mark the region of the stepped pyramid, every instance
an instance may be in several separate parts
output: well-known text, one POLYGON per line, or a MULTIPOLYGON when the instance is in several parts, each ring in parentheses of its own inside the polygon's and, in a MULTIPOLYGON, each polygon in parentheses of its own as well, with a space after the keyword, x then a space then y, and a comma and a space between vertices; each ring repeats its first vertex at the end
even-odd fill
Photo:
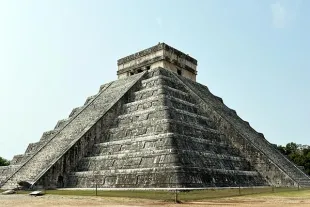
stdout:
POLYGON ((67 188, 93 188, 97 182, 98 187, 105 188, 196 188, 219 187, 256 186, 274 185, 279 186, 310 186, 310 179, 307 175, 280 153, 264 138, 263 134, 256 132, 249 124, 238 116, 235 111, 227 107, 220 98, 213 95, 207 87, 196 82, 197 68, 197 61, 191 57, 163 43, 118 60, 118 80, 101 86, 98 94, 87 98, 84 106, 73 109, 69 117, 58 122, 53 130, 44 133, 38 142, 30 144, 23 155, 16 155, 13 159, 10 166, 0 167, 0 185, 2 189, 15 188, 18 181, 26 181, 36 186, 67 188))

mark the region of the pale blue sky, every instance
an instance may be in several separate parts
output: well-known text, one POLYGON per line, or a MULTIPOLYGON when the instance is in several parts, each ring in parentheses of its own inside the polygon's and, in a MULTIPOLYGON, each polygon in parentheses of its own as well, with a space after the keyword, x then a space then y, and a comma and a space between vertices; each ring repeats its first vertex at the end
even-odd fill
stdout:
POLYGON ((0 109, 0 156, 10 159, 16 154, 22 154, 29 143, 38 141, 44 131, 53 129, 59 119, 66 118, 74 107, 82 105, 88 96, 97 93, 100 85, 116 79, 116 63, 117 59, 159 43, 164 42, 198 59, 198 81, 208 86, 214 94, 223 98, 225 104, 234 109, 258 131, 263 133, 271 143, 282 144, 292 141, 302 144, 310 144, 309 130, 310 126, 310 38, 310 1, 302 0, 195 0, 184 1, 178 0, 163 0, 159 1, 135 0, 82 0, 0 0, 0 90, 1 94, 0 109))

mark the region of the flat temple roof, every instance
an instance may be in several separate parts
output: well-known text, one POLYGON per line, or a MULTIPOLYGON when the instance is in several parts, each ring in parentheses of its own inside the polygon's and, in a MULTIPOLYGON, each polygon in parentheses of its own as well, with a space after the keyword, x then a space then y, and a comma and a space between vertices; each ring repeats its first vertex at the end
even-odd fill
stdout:
POLYGON ((156 45, 147 49, 141 51, 125 57, 118 60, 116 64, 120 65, 125 63, 136 59, 150 54, 160 50, 172 51, 174 53, 178 56, 181 56, 188 61, 196 65, 197 65, 197 60, 186 54, 164 43, 160 43, 156 45))

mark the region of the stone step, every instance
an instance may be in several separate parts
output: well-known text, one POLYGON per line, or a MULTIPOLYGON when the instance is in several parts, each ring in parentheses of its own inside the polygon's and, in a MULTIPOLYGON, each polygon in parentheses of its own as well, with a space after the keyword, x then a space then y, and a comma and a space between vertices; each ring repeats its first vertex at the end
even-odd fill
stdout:
POLYGON ((299 187, 303 187, 308 188, 310 187, 310 183, 299 183, 299 187))
POLYGON ((123 150, 130 150, 137 151, 141 149, 159 149, 160 146, 172 146, 176 148, 185 149, 196 149, 200 151, 206 150, 210 151, 210 150, 218 154, 225 154, 235 156, 239 156, 239 151, 231 147, 228 143, 224 142, 225 138, 215 137, 209 136, 208 139, 192 137, 174 133, 158 134, 152 133, 145 136, 146 135, 131 137, 126 137, 122 140, 112 141, 107 142, 98 144, 94 146, 94 149, 90 155, 90 156, 94 156, 104 154, 118 154, 123 152, 123 150))
POLYGON ((219 143, 217 139, 216 140, 199 138, 195 137, 187 136, 176 133, 164 133, 160 134, 154 133, 149 133, 151 134, 132 137, 126 137, 128 138, 122 140, 112 141, 95 144, 94 146, 103 147, 108 147, 106 148, 112 147, 115 145, 126 145, 141 142, 149 142, 162 141, 165 139, 169 138, 173 138, 185 140, 188 140, 188 142, 197 142, 197 143, 213 145, 220 147, 229 147, 230 145, 222 140, 219 143))
POLYGON ((44 132, 40 139, 40 142, 44 142, 43 143, 47 142, 56 135, 59 131, 59 129, 55 129, 53 130, 52 130, 44 132))
POLYGON ((125 126, 121 127, 113 128, 109 129, 107 137, 109 142, 110 141, 114 141, 119 140, 130 137, 134 137, 142 135, 155 134, 167 133, 168 132, 169 124, 169 120, 165 119, 161 120, 157 120, 153 122, 148 121, 148 120, 144 121, 140 121, 140 122, 125 126))
POLYGON ((23 159, 24 155, 25 154, 18 154, 20 155, 15 155, 11 161, 10 160, 10 165, 17 165, 21 163, 23 159))
POLYGON ((156 108, 160 106, 167 106, 175 108, 180 109, 193 113, 197 113, 198 109, 197 105, 183 100, 178 98, 173 97, 164 95, 165 94, 160 94, 162 95, 153 96, 142 100, 136 101, 130 103, 124 104, 123 108, 124 108, 123 112, 124 114, 147 109, 150 108, 156 108))
POLYGON ((107 138, 108 141, 114 141, 142 135, 146 135, 152 133, 158 134, 171 132, 193 137, 218 140, 220 142, 222 138, 220 133, 216 130, 187 123, 180 120, 163 119, 161 120, 155 120, 151 122, 147 120, 136 123, 122 127, 112 128, 109 131, 107 138))
POLYGON ((210 128, 215 128, 215 126, 213 122, 207 117, 186 111, 169 107, 165 106, 159 106, 155 108, 149 108, 144 110, 140 110, 118 116, 117 121, 117 123, 118 127, 127 126, 127 125, 146 120, 153 121, 157 119, 161 119, 168 118, 177 120, 181 120, 187 122, 198 124, 205 127, 210 128))
POLYGON ((147 78, 151 78, 155 76, 161 75, 174 78, 174 77, 171 73, 171 72, 163 68, 156 68, 149 70, 145 77, 147 78))
POLYGON ((51 139, 58 133, 60 128, 56 128, 56 129, 48 131, 43 133, 41 137, 39 142, 34 143, 30 143, 27 148, 25 152, 25 154, 31 154, 37 151, 41 146, 45 144, 51 139))
POLYGON ((93 157, 87 157, 82 159, 79 164, 77 171, 91 170, 102 169, 113 169, 136 168, 157 166, 161 166, 163 167, 171 165, 173 163, 180 165, 196 167, 201 168, 208 166, 209 167, 213 167, 217 169, 229 169, 247 170, 251 169, 249 164, 243 159, 239 157, 225 154, 217 154, 214 152, 205 150, 203 151, 187 149, 176 149, 170 146, 165 148, 155 149, 143 149, 139 151, 125 150, 121 151, 117 154, 113 152, 112 154, 100 155, 93 157))
POLYGON ((187 168, 176 166, 177 167, 157 168, 149 168, 121 170, 116 172, 110 171, 99 171, 95 173, 91 171, 75 173, 70 176, 68 186, 74 186, 82 188, 89 187, 95 187, 96 183, 98 188, 133 188, 151 188, 149 187, 159 188, 192 187, 208 187, 221 186, 225 187, 230 186, 236 187, 241 186, 262 186, 266 185, 257 172, 249 171, 238 171, 230 170, 232 171, 222 170, 215 170, 208 168, 204 168, 202 172, 191 173, 187 175, 181 171, 191 172, 196 168, 187 168), (176 183, 176 178, 177 176, 180 180, 176 183), (206 181, 207 178, 209 182, 202 182, 206 181), (216 180, 211 178, 216 177, 216 180))
POLYGON ((116 124, 115 127, 126 127, 129 125, 136 124, 140 122, 141 121, 153 121, 168 118, 169 116, 169 107, 164 106, 160 106, 156 108, 151 108, 143 110, 136 111, 132 113, 128 113, 123 115, 118 116, 116 120, 116 124))
POLYGON ((166 136, 150 136, 141 138, 137 140, 132 140, 128 141, 128 139, 122 142, 118 141, 112 142, 107 145, 107 143, 96 144, 90 156, 108 155, 115 154, 113 155, 126 153, 128 154, 146 150, 151 150, 169 149, 173 147, 177 149, 191 150, 202 151, 209 151, 218 154, 225 154, 231 156, 239 156, 239 152, 226 143, 222 143, 212 142, 208 140, 199 139, 175 134, 168 135, 162 134, 166 136))
MULTIPOLYGON (((180 149, 169 147, 171 148, 161 149, 152 150, 148 149, 144 149, 140 151, 133 152, 129 150, 128 151, 124 150, 117 154, 110 154, 97 156, 89 157, 85 157, 81 160, 101 160, 112 159, 116 159, 120 160, 123 159, 125 160, 130 158, 134 159, 143 157, 147 158, 156 156, 165 155, 170 157, 174 157, 174 159, 184 159, 181 157, 189 154, 203 156, 210 158, 222 160, 239 161, 245 161, 245 160, 238 156, 232 156, 225 154, 217 154, 211 151, 203 150, 203 151, 187 149, 180 149)), ((158 160, 156 160, 160 163, 165 163, 158 160)), ((197 160, 193 160, 193 162, 199 161, 197 160)), ((179 160, 178 160, 179 163, 181 161, 179 160)), ((171 162, 171 160, 168 161, 171 162)))
POLYGON ((14 172, 19 166, 20 168, 20 165, 10 165, 8 166, 0 166, 0 175, 4 175, 10 172, 14 172))
MULTIPOLYGON (((156 142, 155 146, 149 147, 150 146, 145 146, 145 143, 141 142, 136 143, 129 145, 115 145, 111 146, 108 148, 103 147, 97 148, 94 149, 94 153, 92 155, 96 154, 95 156, 115 155, 124 154, 136 153, 140 151, 142 151, 140 152, 169 149, 173 146, 169 146, 168 144, 172 144, 167 141, 169 143, 164 143, 164 145, 160 146, 158 146, 156 142), (134 148, 135 145, 138 149, 134 148)), ((229 152, 227 149, 212 145, 210 146, 201 146, 200 148, 206 147, 205 151, 213 152, 218 154, 223 153, 227 153, 227 155, 232 155, 236 156, 238 154, 234 152, 229 152)), ((186 147, 182 148, 181 147, 178 149, 191 150, 189 147, 185 148, 186 147)), ((201 151, 197 146, 196 149, 191 149, 194 150, 201 151)), ((150 144, 154 144, 150 142, 147 142, 147 144, 152 145, 150 144)), ((182 143, 178 145, 184 145, 187 143, 182 143)), ((199 143, 196 143, 192 145, 197 145, 199 143)))
MULTIPOLYGON (((105 175, 124 174, 135 174, 139 175, 140 173, 147 172, 152 172, 154 173, 160 171, 170 171, 168 170, 175 171, 181 169, 181 170, 185 168, 193 170, 198 170, 197 168, 191 167, 177 166, 174 166, 170 167, 163 168, 159 167, 149 168, 129 169, 117 169, 103 170, 99 170, 96 172, 100 175, 105 175)), ((225 174, 244 175, 249 175, 256 176, 260 174, 256 171, 251 171, 231 170, 220 169, 208 168, 199 168, 199 170, 207 172, 221 173, 225 174)), ((71 176, 82 176, 80 177, 87 176, 92 176, 94 175, 94 171, 82 171, 78 172, 75 172, 71 173, 71 176)))
MULTIPOLYGON (((20 165, 10 165, 8 166, 0 166, 0 187, 6 180, 6 179, 20 167, 20 165)), ((15 185, 14 188, 16 187, 16 183, 13 185, 15 185)))
POLYGON ((299 182, 306 182, 310 183, 310 180, 309 179, 301 178, 296 180, 299 182))
POLYGON ((107 89, 111 84, 112 83, 107 83, 102 85, 101 84, 99 91, 99 93, 107 89))
POLYGON ((146 141, 159 140, 172 137, 174 136, 174 133, 164 133, 160 134, 156 133, 151 133, 147 135, 143 135, 132 137, 127 137, 126 139, 120 140, 104 142, 96 144, 94 145, 97 146, 105 146, 107 147, 120 144, 125 144, 135 142, 146 141))
POLYGON ((110 170, 90 171, 71 173, 68 186, 74 186, 82 188, 85 187, 95 187, 96 182, 98 187, 114 187, 118 188, 127 187, 150 187, 158 188, 161 187, 182 187, 182 184, 188 183, 193 185, 189 187, 201 187, 228 186, 232 187, 245 186, 262 186, 267 184, 261 179, 259 174, 255 171, 226 170, 220 169, 204 168, 199 171, 195 168, 177 166, 171 167, 172 166, 164 168, 160 167, 148 168, 130 169, 110 170), (176 184, 176 177, 178 177, 178 180, 176 184), (209 182, 205 182, 207 178, 209 182))
POLYGON ((71 118, 75 116, 81 112, 83 110, 84 106, 79 106, 81 107, 77 107, 72 110, 69 116, 69 118, 71 118))
POLYGON ((35 142, 37 143, 32 143, 28 144, 28 146, 25 152, 25 154, 28 153, 26 154, 30 154, 36 151, 39 147, 41 143, 39 142, 35 142))
POLYGON ((160 75, 153 76, 145 79, 141 81, 142 86, 154 81, 155 80, 160 80, 158 79, 167 80, 173 82, 173 79, 170 77, 169 77, 159 74, 160 75))
POLYGON ((59 120, 54 128, 55 130, 59 130, 65 126, 69 121, 71 119, 67 118, 65 119, 59 120))
POLYGON ((297 182, 301 185, 310 185, 310 182, 308 181, 299 181, 297 182))
POLYGON ((181 85, 179 82, 178 82, 173 78, 161 75, 160 75, 147 79, 143 80, 141 85, 142 89, 144 89, 156 87, 160 85, 163 85, 180 90, 184 92, 188 92, 187 91, 182 83, 181 85))
POLYGON ((98 94, 95 95, 91 96, 90 96, 87 98, 84 104, 84 106, 88 105, 91 101, 93 101, 98 94))
POLYGON ((95 100, 81 110, 72 118, 68 124, 47 143, 40 147, 40 149, 29 158, 29 161, 25 162, 15 173, 11 175, 1 189, 5 189, 15 183, 16 180, 24 180, 30 182, 35 182, 49 170, 64 154, 67 151, 93 126, 114 104, 138 81, 140 80, 143 74, 141 74, 125 79, 127 80, 119 80, 112 83, 112 85, 98 95, 95 100), (114 83, 118 85, 118 87, 114 86, 114 83))
POLYGON ((30 153, 25 153, 23 156, 23 161, 22 159, 21 164, 25 163, 33 154, 34 153, 36 152, 32 152, 30 153))
POLYGON ((188 102, 194 103, 192 98, 190 97, 188 93, 182 91, 165 85, 161 85, 159 86, 153 87, 145 89, 135 92, 133 97, 134 101, 138 101, 141 100, 154 96, 161 94, 165 94, 166 96, 170 96, 184 100, 188 102))
POLYGON ((173 112, 170 114, 170 118, 176 120, 180 120, 184 122, 194 123, 204 127, 215 129, 215 125, 210 118, 205 116, 206 115, 201 115, 184 110, 174 108, 171 112, 173 112))
MULTIPOLYGON (((125 123, 129 123, 133 121, 133 117, 142 116, 146 116, 148 114, 153 113, 157 111, 163 111, 171 109, 167 106, 161 105, 156 108, 151 108, 135 111, 131 113, 128 113, 120 115, 117 117, 118 121, 118 123, 124 122, 125 123), (128 118, 128 122, 127 120, 128 118)), ((142 120, 146 120, 145 119, 141 117, 142 120)), ((136 119, 138 119, 137 117, 136 119)))

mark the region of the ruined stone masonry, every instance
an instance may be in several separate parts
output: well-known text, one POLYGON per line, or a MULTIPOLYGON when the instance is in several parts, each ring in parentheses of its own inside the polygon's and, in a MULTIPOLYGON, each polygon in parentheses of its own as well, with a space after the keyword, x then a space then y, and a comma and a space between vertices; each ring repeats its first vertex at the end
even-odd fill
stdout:
POLYGON ((73 109, 68 118, 59 121, 53 130, 44 133, 38 142, 29 144, 24 154, 14 156, 10 166, 0 167, 0 185, 2 189, 8 189, 16 187, 18 181, 27 181, 36 186, 67 188, 93 188, 96 182, 99 188, 196 188, 219 187, 256 186, 274 185, 279 186, 310 186, 310 178, 302 171, 279 152, 264 138, 263 134, 257 132, 245 121, 240 118, 235 111, 227 107, 220 98, 213 95, 207 87, 196 82, 197 68, 197 60, 163 43, 118 60, 118 80, 101 86, 97 94, 88 98, 83 106, 73 109))

